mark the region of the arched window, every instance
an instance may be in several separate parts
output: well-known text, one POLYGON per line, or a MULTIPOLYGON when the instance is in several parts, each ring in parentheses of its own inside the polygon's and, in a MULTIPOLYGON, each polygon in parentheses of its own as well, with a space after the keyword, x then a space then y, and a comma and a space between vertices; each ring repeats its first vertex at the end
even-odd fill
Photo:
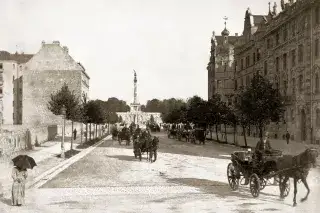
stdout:
POLYGON ((303 90, 303 77, 301 74, 299 77, 299 86, 298 84, 299 88, 299 91, 302 92, 303 90))
POLYGON ((316 73, 315 80, 315 92, 318 93, 320 88, 319 87, 319 75, 320 74, 316 73))
POLYGON ((316 126, 319 127, 320 127, 320 109, 317 109, 316 112, 316 126))

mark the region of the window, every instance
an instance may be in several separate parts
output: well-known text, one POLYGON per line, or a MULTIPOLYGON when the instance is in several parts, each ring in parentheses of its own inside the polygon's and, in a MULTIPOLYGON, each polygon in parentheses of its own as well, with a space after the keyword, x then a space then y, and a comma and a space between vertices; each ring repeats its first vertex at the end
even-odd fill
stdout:
POLYGON ((15 64, 13 64, 13 69, 15 69, 15 64))
POLYGON ((271 40, 269 39, 267 39, 267 48, 270 48, 271 46, 271 40))
POLYGON ((286 41, 288 36, 287 28, 284 28, 283 33, 283 41, 286 41))
POLYGON ((4 89, 0 88, 0 94, 3 94, 3 90, 4 89))
POLYGON ((287 94, 287 81, 285 81, 283 82, 284 88, 284 96, 288 95, 287 94))
POLYGON ((22 88, 19 88, 20 93, 22 93, 22 88))
POLYGON ((279 45, 280 43, 280 38, 279 34, 280 33, 276 34, 276 45, 279 45))
POLYGON ((237 84, 237 80, 234 81, 234 87, 236 91, 238 86, 237 84))
POLYGON ((315 41, 314 48, 315 46, 315 50, 314 54, 317 59, 319 55, 319 39, 316 39, 315 41))
POLYGON ((299 92, 302 92, 303 90, 303 77, 301 74, 299 77, 299 92))
POLYGON ((278 74, 279 70, 279 61, 280 61, 279 57, 276 57, 276 71, 278 74))
POLYGON ((250 56, 247 56, 246 59, 246 67, 249 67, 250 65, 250 56))
POLYGON ((19 66, 20 70, 21 72, 22 70, 22 65, 19 66))
POLYGON ((294 37, 296 33, 296 24, 297 23, 293 22, 291 28, 293 38, 294 37))
POLYGON ((283 69, 286 70, 287 68, 287 53, 283 54, 283 69))
POLYGON ((298 47, 298 59, 299 63, 303 62, 303 46, 301 43, 298 47))
POLYGON ((218 79, 217 84, 218 89, 221 89, 222 83, 220 79, 219 81, 218 79))
POLYGON ((319 11, 320 13, 319 8, 320 7, 316 7, 315 12, 315 23, 317 26, 320 22, 320 16, 318 15, 320 15, 319 11))
POLYGON ((316 126, 319 127, 320 127, 320 109, 316 109, 316 126))
POLYGON ((260 49, 257 49, 257 61, 261 60, 260 59, 260 49))
POLYGON ((294 111, 295 110, 291 109, 291 120, 294 121, 295 116, 294 115, 294 111))
POLYGON ((291 65, 293 68, 296 64, 296 50, 295 49, 291 51, 291 65))
POLYGON ((253 64, 255 64, 255 62, 256 58, 255 53, 253 53, 253 64))
POLYGON ((267 75, 268 73, 268 64, 266 60, 264 63, 264 75, 267 75))
POLYGON ((246 85, 249 86, 250 84, 250 76, 248 74, 246 77, 246 85))
POLYGON ((234 67, 234 71, 237 71, 237 61, 235 61, 234 67))
POLYGON ((293 78, 292 81, 292 93, 295 94, 296 86, 295 78, 293 78))
POLYGON ((20 107, 22 107, 22 100, 20 100, 20 107))
POLYGON ((241 59, 241 70, 245 69, 244 68, 243 59, 241 59))
POLYGON ((0 63, 0 69, 3 69, 3 63, 0 63))
POLYGON ((320 74, 316 73, 315 78, 315 92, 318 93, 319 93, 319 88, 320 90, 319 85, 319 75, 320 74))

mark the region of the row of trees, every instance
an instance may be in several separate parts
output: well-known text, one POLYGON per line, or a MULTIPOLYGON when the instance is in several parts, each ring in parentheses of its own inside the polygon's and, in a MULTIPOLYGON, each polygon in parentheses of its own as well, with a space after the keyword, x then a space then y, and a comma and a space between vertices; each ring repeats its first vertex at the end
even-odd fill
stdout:
MULTIPOLYGON (((74 122, 84 123, 86 127, 85 141, 88 142, 88 132, 89 134, 89 140, 91 140, 92 124, 94 132, 93 137, 98 138, 98 127, 105 124, 113 124, 117 122, 121 122, 122 118, 117 116, 116 112, 125 112, 129 110, 129 106, 123 101, 116 98, 110 98, 106 101, 98 100, 88 100, 88 96, 84 95, 80 98, 64 84, 60 90, 55 93, 51 94, 50 99, 48 103, 48 108, 53 114, 58 115, 62 115, 62 111, 63 105, 66 109, 65 116, 66 120, 70 120, 72 131, 74 126, 74 122)), ((73 137, 71 137, 71 151, 73 148, 73 137)))
MULTIPOLYGON (((241 88, 235 96, 233 103, 223 101, 219 95, 215 94, 211 99, 207 101, 197 96, 195 96, 182 103, 182 105, 174 108, 169 113, 163 114, 162 118, 164 122, 171 123, 186 123, 191 122, 198 126, 207 128, 210 127, 215 127, 217 140, 219 141, 218 130, 219 126, 224 126, 225 137, 227 134, 227 126, 232 126, 234 130, 234 143, 236 143, 236 137, 238 126, 242 127, 245 144, 247 147, 246 134, 246 129, 250 126, 256 126, 258 129, 261 140, 262 138, 263 129, 271 122, 279 122, 283 117, 285 109, 285 99, 280 94, 278 88, 273 88, 272 83, 262 76, 257 73, 253 78, 249 86, 245 88, 241 88)), ((227 142, 227 137, 224 138, 227 142)), ((154 106, 151 103, 150 106, 154 106)))

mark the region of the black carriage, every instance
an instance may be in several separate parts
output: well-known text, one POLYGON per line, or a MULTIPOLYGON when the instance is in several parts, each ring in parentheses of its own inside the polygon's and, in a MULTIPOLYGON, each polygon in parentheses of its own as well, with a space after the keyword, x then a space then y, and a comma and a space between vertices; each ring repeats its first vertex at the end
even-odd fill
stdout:
POLYGON ((177 133, 178 133, 177 129, 169 129, 168 132, 167 136, 168 134, 168 138, 176 138, 177 137, 177 133))
POLYGON ((129 129, 121 131, 120 131, 118 135, 119 146, 120 144, 121 146, 121 143, 123 140, 127 142, 126 143, 127 146, 130 145, 130 144, 131 137, 129 129))
POLYGON ((183 138, 186 140, 186 142, 189 141, 190 136, 191 132, 191 131, 184 129, 179 129, 177 132, 177 137, 180 142, 183 138))
MULTIPOLYGON (((277 174, 276 163, 278 158, 282 157, 282 151, 274 150, 267 154, 263 154, 259 160, 257 159, 258 155, 254 154, 249 151, 237 151, 231 154, 231 161, 227 168, 227 173, 228 181, 230 186, 233 191, 237 190, 239 188, 239 184, 244 185, 249 184, 250 190, 253 197, 258 197, 261 189, 262 191, 270 182, 269 180, 274 178, 275 180, 278 176, 277 174), (242 180, 246 178, 245 177, 249 178, 249 182, 242 184, 242 180)), ((290 191, 290 183, 288 179, 285 183, 283 178, 278 180, 280 192, 281 197, 287 197, 290 191)))
POLYGON ((190 139, 191 143, 197 144, 196 143, 197 139, 198 140, 200 145, 202 143, 205 144, 205 139, 206 137, 205 132, 206 134, 205 129, 201 128, 197 128, 193 130, 190 135, 190 139))
POLYGON ((113 141, 114 139, 115 141, 117 137, 119 133, 119 132, 116 127, 113 127, 111 131, 113 141))

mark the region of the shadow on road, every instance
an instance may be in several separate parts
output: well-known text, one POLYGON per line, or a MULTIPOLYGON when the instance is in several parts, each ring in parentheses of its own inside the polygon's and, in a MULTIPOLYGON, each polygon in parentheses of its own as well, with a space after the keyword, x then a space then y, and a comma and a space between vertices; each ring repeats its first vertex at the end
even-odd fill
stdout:
POLYGON ((0 203, 1 201, 4 205, 5 204, 9 206, 12 206, 12 202, 10 198, 5 198, 2 194, 0 197, 0 203))
POLYGON ((128 161, 136 161, 138 160, 133 157, 135 156, 123 155, 115 155, 111 156, 110 155, 106 156, 109 158, 114 158, 119 160, 128 161))

